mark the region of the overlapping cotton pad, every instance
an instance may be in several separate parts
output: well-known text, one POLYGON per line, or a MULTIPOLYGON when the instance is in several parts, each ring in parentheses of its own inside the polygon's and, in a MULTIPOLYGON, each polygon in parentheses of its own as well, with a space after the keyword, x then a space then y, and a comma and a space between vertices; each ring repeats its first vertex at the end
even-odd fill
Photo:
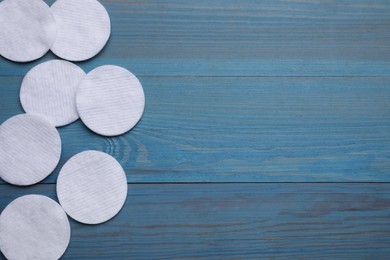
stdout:
POLYGON ((69 124, 78 119, 78 115, 75 102, 76 92, 79 85, 85 74, 83 70, 76 65, 66 61, 60 60, 52 60, 38 65, 29 71, 23 80, 20 92, 20 99, 22 106, 26 113, 38 115, 45 118, 55 126, 63 126, 69 124))
POLYGON ((54 54, 64 59, 72 61, 82 61, 92 58, 100 52, 106 44, 109 38, 111 30, 110 18, 105 8, 96 0, 58 0, 50 7, 53 13, 57 22, 58 28, 58 32, 57 37, 51 49, 54 54))
POLYGON ((18 62, 26 62, 35 60, 43 56, 52 46, 56 37, 57 29, 56 23, 53 15, 46 3, 41 0, 4 0, 0 6, 0 54, 7 59, 18 62))
POLYGON ((18 198, 11 202, 3 211, 0 216, 0 248, 2 252, 7 259, 28 260, 38 259, 55 260, 59 259, 64 253, 69 243, 71 232, 68 219, 63 209, 54 201, 46 196, 36 195, 27 195, 18 198))
POLYGON ((94 151, 84 151, 74 156, 65 164, 61 170, 57 180, 57 195, 60 203, 69 216, 78 221, 87 224, 97 224, 105 222, 115 216, 120 210, 124 204, 127 196, 127 182, 125 173, 120 164, 111 156, 102 152, 94 151))
POLYGON ((11 184, 25 186, 37 183, 49 175, 55 168, 59 161, 61 153, 61 140, 58 132, 55 127, 51 125, 48 121, 35 115, 22 114, 13 117, 4 122, 0 127, 0 177, 5 181, 11 184))
POLYGON ((76 97, 76 106, 81 119, 88 128, 96 133, 106 136, 114 136, 122 134, 128 131, 134 127, 140 119, 143 113, 145 105, 145 98, 143 89, 138 79, 131 73, 125 69, 117 66, 108 65, 97 68, 88 73, 81 82, 76 97))

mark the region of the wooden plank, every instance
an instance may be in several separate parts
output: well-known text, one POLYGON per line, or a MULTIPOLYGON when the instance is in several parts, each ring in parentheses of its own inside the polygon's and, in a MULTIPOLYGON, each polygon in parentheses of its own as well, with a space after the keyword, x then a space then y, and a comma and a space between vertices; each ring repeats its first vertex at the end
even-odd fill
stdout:
MULTIPOLYGON (((110 14, 112 22, 112 36, 108 45, 98 57, 82 64, 89 70, 103 64, 114 64, 126 67, 139 76, 307 76, 390 76, 390 2, 386 0, 346 0, 342 1, 332 0, 327 1, 309 0, 264 0, 260 1, 214 0, 185 1, 179 0, 102 0, 110 14)), ((0 76, 13 75, 24 75, 28 69, 42 61, 27 64, 17 64, 0 59, 0 76)), ((55 57, 48 55, 45 60, 55 57)), ((54 0, 47 0, 48 4, 54 0)))
MULTIPOLYGON (((123 136, 112 138, 101 137, 87 130, 80 121, 59 129, 63 143, 63 154, 60 167, 73 155, 84 150, 93 149, 104 151, 116 157, 126 170, 129 182, 279 182, 331 181, 374 182, 390 181, 390 99, 389 78, 268 78, 197 78, 141 77, 145 89, 147 104, 144 117, 136 128, 123 136)), ((21 77, 0 77, 0 122, 4 121, 11 116, 23 112, 17 100, 21 77)), ((59 169, 44 182, 54 183, 59 169)))
MULTIPOLYGON (((125 206, 118 216, 104 224, 93 226, 83 225, 71 220, 72 232, 71 244, 63 259, 289 259, 388 259, 390 252, 390 184, 315 184, 199 184, 129 185, 129 193, 125 206)), ((0 210, 15 198, 24 194, 37 193, 47 195, 54 198, 55 185, 41 185, 25 188, 1 185, 0 194, 0 210)))

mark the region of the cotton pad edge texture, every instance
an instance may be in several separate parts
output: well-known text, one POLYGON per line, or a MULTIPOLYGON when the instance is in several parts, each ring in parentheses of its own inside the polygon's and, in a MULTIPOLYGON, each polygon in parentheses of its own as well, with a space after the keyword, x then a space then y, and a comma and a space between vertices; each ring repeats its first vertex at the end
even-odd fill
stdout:
POLYGON ((145 107, 145 95, 141 83, 132 73, 125 69, 117 66, 110 65, 106 65, 97 68, 88 73, 81 82, 76 95, 76 106, 81 119, 88 128, 98 134, 105 136, 115 136, 123 134, 132 129, 138 122, 141 118, 145 107))
POLYGON ((50 121, 54 126, 58 127, 70 124, 79 118, 75 102, 77 89, 81 81, 86 75, 82 69, 76 65, 70 62, 62 60, 53 60, 39 64, 31 69, 26 75, 23 80, 20 91, 20 98, 21 104, 26 113, 38 115, 50 121))
POLYGON ((120 164, 111 156, 102 152, 89 150, 79 153, 69 159, 62 168, 57 180, 57 196, 61 205, 70 217, 84 224, 99 224, 107 221, 115 216, 120 211, 124 204, 127 196, 127 181, 125 173, 120 164))
POLYGON ((7 259, 29 259, 40 259, 55 260, 60 258, 66 250, 70 241, 71 233, 71 228, 67 216, 61 206, 53 200, 45 196, 39 195, 26 195, 13 200, 3 211, 0 216, 0 249, 7 259))
POLYGON ((57 0, 51 7, 52 12, 57 22, 58 30, 56 39, 51 49, 52 52, 59 57, 71 61, 82 61, 90 59, 99 53, 105 46, 110 36, 111 30, 111 24, 109 16, 103 5, 96 0, 57 0))
POLYGON ((17 62, 29 62, 40 58, 47 53, 50 48, 52 47, 57 35, 57 25, 53 15, 46 3, 41 0, 5 0, 0 3, 0 54, 5 58, 17 62))
POLYGON ((48 176, 55 168, 60 160, 61 152, 61 140, 57 129, 46 120, 38 116, 25 114, 21 114, 10 118, 0 126, 0 177, 7 182, 16 185, 25 186, 34 184, 39 182, 48 176))

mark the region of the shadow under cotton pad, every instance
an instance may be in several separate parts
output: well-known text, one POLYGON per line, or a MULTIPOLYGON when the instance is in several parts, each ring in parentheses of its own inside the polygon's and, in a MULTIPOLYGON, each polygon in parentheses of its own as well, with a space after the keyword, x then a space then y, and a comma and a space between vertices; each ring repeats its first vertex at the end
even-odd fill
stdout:
POLYGON ((105 136, 116 136, 125 133, 134 127, 140 119, 143 113, 145 105, 145 98, 142 86, 138 79, 131 73, 125 69, 117 66, 109 65, 105 65, 97 68, 88 73, 81 82, 76 95, 76 106, 81 119, 88 128, 98 134, 105 136))
POLYGON ((89 224, 97 224, 102 223, 110 219, 116 215, 124 205, 127 195, 127 180, 124 171, 119 163, 111 156, 102 152, 94 151, 84 151, 74 156, 68 160, 61 170, 57 180, 57 196, 61 205, 70 217, 82 223, 89 224))
POLYGON ((28 260, 39 260, 43 259, 50 260, 58 260, 64 253, 69 244, 71 232, 68 219, 63 209, 53 200, 45 196, 39 195, 27 195, 18 198, 13 201, 5 208, 0 216, 0 248, 2 252, 7 259, 28 260))
POLYGON ((29 71, 23 80, 20 92, 20 101, 26 113, 38 115, 43 117, 52 123, 55 127, 67 125, 71 123, 79 118, 75 104, 76 92, 79 84, 85 75, 84 71, 75 64, 61 60, 52 60, 38 65, 29 71))
POLYGON ((72 61, 82 61, 92 58, 100 52, 106 44, 109 38, 111 30, 110 18, 105 8, 96 0, 57 0, 51 7, 51 9, 58 25, 58 32, 57 37, 51 49, 54 54, 64 59, 72 61))
POLYGON ((60 136, 56 128, 43 118, 37 116, 25 114, 21 114, 13 117, 4 122, 0 127, 0 177, 5 181, 11 184, 25 186, 37 183, 49 175, 55 168, 59 161, 61 153, 61 141, 60 136))
POLYGON ((56 37, 57 29, 55 19, 46 3, 41 0, 4 0, 0 5, 0 54, 7 59, 18 62, 26 62, 35 60, 43 56, 52 46, 56 37))

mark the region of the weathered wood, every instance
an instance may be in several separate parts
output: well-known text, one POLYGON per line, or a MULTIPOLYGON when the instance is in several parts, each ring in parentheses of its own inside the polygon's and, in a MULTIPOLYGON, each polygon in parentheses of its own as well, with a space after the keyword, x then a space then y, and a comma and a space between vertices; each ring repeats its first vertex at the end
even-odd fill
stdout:
MULTIPOLYGON (((98 57, 82 64, 89 70, 99 65, 114 64, 130 68, 136 75, 143 76, 305 76, 344 76, 348 75, 363 76, 389 76, 390 66, 390 2, 386 0, 347 0, 343 1, 331 0, 327 1, 309 0, 305 1, 291 0, 252 0, 248 1, 228 0, 204 0, 194 1, 172 0, 100 0, 110 13, 112 24, 112 36, 108 45, 98 57)), ((9 75, 24 75, 29 68, 42 60, 27 65, 8 62, 3 59, 0 62, 0 76, 9 75)), ((55 57, 49 54, 46 59, 55 57)), ((50 4, 54 0, 46 0, 50 4)))
MULTIPOLYGON (((129 192, 125 206, 118 216, 103 224, 95 226, 83 225, 71 220, 72 232, 71 243, 63 259, 287 259, 388 259, 390 252, 390 184, 313 184, 199 184, 129 185, 129 192)), ((55 185, 47 184, 24 188, 0 185, 0 210, 15 198, 24 194, 39 193, 55 198, 55 185)))
MULTIPOLYGON (((87 149, 97 149, 115 156, 126 170, 129 182, 255 182, 348 181, 390 181, 390 97, 389 78, 384 77, 364 78, 269 78, 213 78, 141 77, 146 95, 146 110, 143 118, 134 130, 122 136, 114 138, 101 137, 89 131, 80 121, 60 129, 63 145, 63 154, 60 166, 73 155, 87 149)), ((0 122, 22 111, 17 99, 21 77, 0 77, 0 122)), ((45 182, 55 183, 57 171, 45 182)))

